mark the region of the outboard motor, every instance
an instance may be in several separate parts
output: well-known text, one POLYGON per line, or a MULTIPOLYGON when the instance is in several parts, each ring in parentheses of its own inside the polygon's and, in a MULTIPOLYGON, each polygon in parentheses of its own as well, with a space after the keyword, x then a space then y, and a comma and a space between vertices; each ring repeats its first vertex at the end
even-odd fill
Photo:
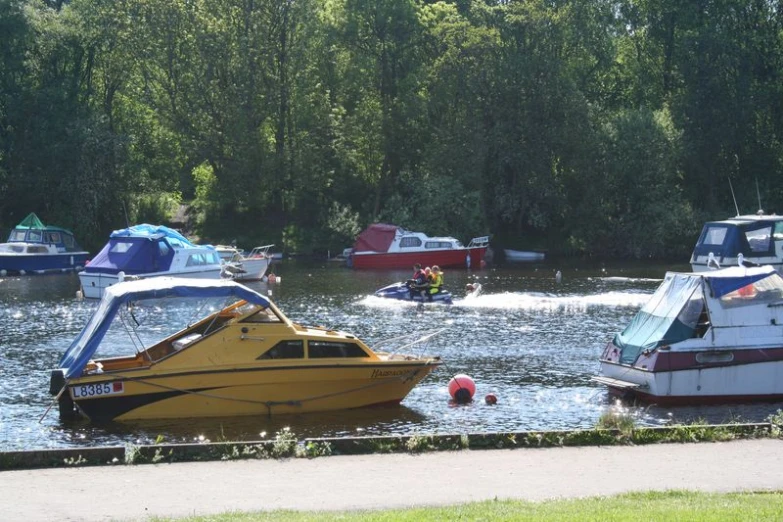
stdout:
POLYGON ((60 420, 70 420, 78 417, 78 413, 76 409, 73 401, 69 393, 64 389, 66 382, 63 369, 57 369, 51 371, 50 384, 50 394, 54 396, 59 396, 58 401, 60 420))

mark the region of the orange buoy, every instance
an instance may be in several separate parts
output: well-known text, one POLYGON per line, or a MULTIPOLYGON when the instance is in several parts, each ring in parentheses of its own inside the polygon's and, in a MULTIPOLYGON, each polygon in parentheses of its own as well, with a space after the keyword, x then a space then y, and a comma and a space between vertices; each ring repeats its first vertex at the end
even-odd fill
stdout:
POLYGON ((466 403, 471 402, 475 391, 475 384, 473 380, 470 376, 463 374, 458 374, 449 381, 448 387, 451 397, 458 403, 466 403))
POLYGON ((490 393, 485 396, 485 400, 486 404, 491 405, 495 405, 497 402, 497 398, 494 394, 490 393))

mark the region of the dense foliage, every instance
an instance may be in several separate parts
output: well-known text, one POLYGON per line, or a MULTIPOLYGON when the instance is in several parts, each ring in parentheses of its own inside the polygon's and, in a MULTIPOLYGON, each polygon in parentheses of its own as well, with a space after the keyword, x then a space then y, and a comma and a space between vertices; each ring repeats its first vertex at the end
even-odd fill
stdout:
POLYGON ((624 258, 687 257, 703 221, 735 214, 732 186, 740 212, 775 211, 783 198, 783 5, 763 0, 201 0, 0 0, 0 225, 7 230, 33 210, 47 223, 71 228, 94 251, 113 229, 140 222, 170 223, 183 204, 188 210, 190 232, 212 242, 236 240, 243 246, 274 242, 287 251, 322 252, 343 249, 369 222, 384 221, 427 232, 461 237, 492 234, 496 243, 515 248, 548 248, 551 252, 624 258))

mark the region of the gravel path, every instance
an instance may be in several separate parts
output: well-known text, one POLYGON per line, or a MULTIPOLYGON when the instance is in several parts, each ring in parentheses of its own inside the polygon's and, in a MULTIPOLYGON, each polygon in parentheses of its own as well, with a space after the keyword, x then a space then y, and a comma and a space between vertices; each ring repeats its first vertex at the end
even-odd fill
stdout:
POLYGON ((710 492, 783 490, 783 440, 763 439, 718 443, 648 445, 633 447, 593 447, 442 452, 422 454, 342 456, 308 459, 238 461, 12 471, 0 472, 0 512, 3 521, 142 520, 152 516, 179 516, 211 514, 234 510, 249 511, 284 509, 309 510, 343 510, 397 508, 428 505, 444 505, 497 498, 511 498, 533 500, 618 494, 631 491, 685 489, 710 492))

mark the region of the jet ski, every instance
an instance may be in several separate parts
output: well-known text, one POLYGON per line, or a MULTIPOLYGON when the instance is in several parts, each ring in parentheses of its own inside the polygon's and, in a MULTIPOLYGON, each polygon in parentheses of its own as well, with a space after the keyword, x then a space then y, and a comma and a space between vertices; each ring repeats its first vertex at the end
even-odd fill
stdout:
POLYGON ((376 291, 374 295, 378 297, 425 303, 429 302, 445 304, 452 304, 452 296, 450 292, 443 290, 437 293, 430 296, 427 292, 426 288, 412 290, 408 282, 399 282, 391 284, 376 291))

